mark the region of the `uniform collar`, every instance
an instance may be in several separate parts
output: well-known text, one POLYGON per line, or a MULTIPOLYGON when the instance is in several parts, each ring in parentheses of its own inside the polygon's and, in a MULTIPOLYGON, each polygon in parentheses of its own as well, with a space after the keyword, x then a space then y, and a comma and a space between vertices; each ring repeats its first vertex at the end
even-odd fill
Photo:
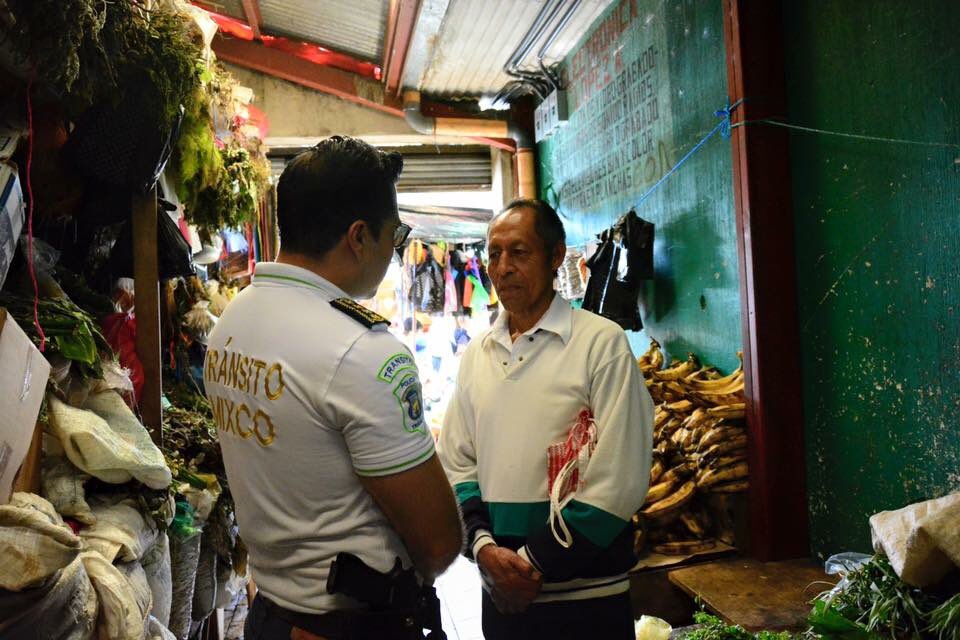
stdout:
MULTIPOLYGON (((556 334, 566 346, 572 336, 572 326, 573 310, 568 301, 555 292, 553 300, 547 310, 537 323, 522 335, 532 335, 541 330, 556 334)), ((508 319, 509 313, 505 309, 497 318, 483 342, 493 339, 509 349, 511 344, 508 319)))
POLYGON ((284 286, 306 288, 320 291, 334 299, 339 298, 351 298, 348 294, 338 287, 319 275, 306 269, 292 265, 274 262, 261 262, 256 264, 252 284, 260 286, 284 286))

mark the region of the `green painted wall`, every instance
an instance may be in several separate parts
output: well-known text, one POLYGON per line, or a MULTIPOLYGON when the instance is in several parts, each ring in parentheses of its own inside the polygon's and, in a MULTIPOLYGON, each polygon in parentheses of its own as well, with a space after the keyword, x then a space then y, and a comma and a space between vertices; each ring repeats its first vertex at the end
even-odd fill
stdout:
MULTIPOLYGON (((563 64, 569 84, 570 121, 539 146, 542 197, 558 203, 572 244, 582 244, 610 225, 636 202, 641 194, 718 123, 714 112, 726 104, 727 93, 721 0, 623 0, 613 5, 596 23, 563 64)), ((732 186, 730 143, 717 135, 637 210, 638 215, 656 224, 655 279, 641 297, 641 312, 647 331, 675 357, 683 358, 689 350, 724 370, 734 369, 741 340, 738 272, 732 186)), ((630 336, 635 349, 643 351, 649 342, 644 334, 630 336)))
MULTIPOLYGON (((909 147, 798 133, 791 137, 797 241, 798 275, 812 544, 816 554, 869 549, 868 515, 960 489, 960 279, 960 159, 960 150, 909 147)), ((784 2, 790 118, 794 123, 833 130, 930 141, 960 142, 960 3, 935 0, 852 2, 848 0, 788 0, 784 2)))

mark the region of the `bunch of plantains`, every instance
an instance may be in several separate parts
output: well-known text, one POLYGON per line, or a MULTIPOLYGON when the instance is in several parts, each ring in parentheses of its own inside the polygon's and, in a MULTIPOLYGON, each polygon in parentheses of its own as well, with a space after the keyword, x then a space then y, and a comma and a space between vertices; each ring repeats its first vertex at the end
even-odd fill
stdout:
POLYGON ((722 529, 708 506, 713 496, 743 492, 749 488, 742 356, 739 352, 740 366, 730 375, 722 376, 713 368, 701 366, 693 353, 684 362, 676 361, 663 370, 664 356, 657 341, 652 339, 650 349, 637 360, 655 404, 654 449, 648 492, 645 503, 634 519, 637 530, 635 542, 638 553, 649 546, 655 552, 670 555, 684 555, 706 551, 714 547, 717 538, 730 541, 731 528, 722 529))

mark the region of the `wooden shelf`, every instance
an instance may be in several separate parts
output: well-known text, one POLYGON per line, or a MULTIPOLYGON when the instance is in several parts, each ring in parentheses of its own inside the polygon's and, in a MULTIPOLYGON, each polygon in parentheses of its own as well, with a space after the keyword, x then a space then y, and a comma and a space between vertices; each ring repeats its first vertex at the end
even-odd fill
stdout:
POLYGON ((808 559, 791 560, 765 563, 751 559, 738 558, 712 562, 670 571, 668 575, 669 581, 691 596, 700 599, 708 610, 731 624, 738 624, 750 631, 771 630, 798 630, 806 627, 806 620, 811 608, 810 602, 816 594, 828 588, 836 579, 826 575, 822 568, 808 559))

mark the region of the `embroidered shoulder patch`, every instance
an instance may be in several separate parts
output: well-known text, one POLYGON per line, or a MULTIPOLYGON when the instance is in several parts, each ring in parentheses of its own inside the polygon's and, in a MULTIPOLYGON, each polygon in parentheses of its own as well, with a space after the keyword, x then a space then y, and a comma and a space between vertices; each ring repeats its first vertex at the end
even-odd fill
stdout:
POLYGON ((339 298, 330 301, 330 305, 336 309, 356 320, 368 328, 371 328, 378 324, 389 324, 389 320, 372 311, 349 298, 339 298))

